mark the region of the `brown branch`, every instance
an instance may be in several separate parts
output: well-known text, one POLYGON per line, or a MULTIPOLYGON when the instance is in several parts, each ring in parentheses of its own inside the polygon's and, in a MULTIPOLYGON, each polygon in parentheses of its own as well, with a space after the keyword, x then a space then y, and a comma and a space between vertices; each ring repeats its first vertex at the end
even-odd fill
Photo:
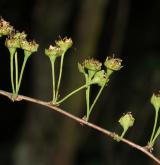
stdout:
MULTIPOLYGON (((56 105, 54 105, 49 102, 44 101, 21 95, 18 95, 17 99, 14 101, 20 101, 24 100, 30 102, 45 106, 46 107, 50 108, 50 109, 55 111, 63 115, 68 117, 81 124, 81 125, 85 125, 98 131, 114 139, 116 135, 114 132, 109 131, 94 124, 86 121, 67 112, 63 110, 56 105)), ((154 156, 151 152, 148 151, 146 147, 143 147, 135 143, 123 138, 121 141, 138 150, 142 152, 152 159, 153 160, 158 164, 160 164, 160 160, 154 156)), ((2 95, 7 97, 13 101, 12 98, 12 93, 1 90, 0 91, 0 95, 2 95)))

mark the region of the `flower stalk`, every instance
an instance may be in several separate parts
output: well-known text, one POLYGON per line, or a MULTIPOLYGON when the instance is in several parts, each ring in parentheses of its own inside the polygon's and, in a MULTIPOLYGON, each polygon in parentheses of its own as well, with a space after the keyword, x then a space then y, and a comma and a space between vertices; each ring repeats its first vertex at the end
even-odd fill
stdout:
POLYGON ((121 69, 122 68, 121 63, 123 61, 117 58, 108 58, 108 56, 104 64, 104 65, 106 68, 106 72, 105 70, 101 70, 102 65, 103 64, 98 61, 92 58, 90 59, 85 60, 82 64, 78 63, 78 67, 79 71, 80 72, 84 75, 85 79, 86 86, 88 84, 90 84, 91 81, 93 86, 93 84, 95 84, 99 86, 100 88, 92 104, 90 106, 90 93, 91 85, 89 85, 87 86, 86 91, 86 116, 83 117, 84 120, 88 121, 91 113, 102 92, 104 88, 107 84, 109 82, 109 78, 111 74, 115 71, 117 71, 121 69))
POLYGON ((16 85, 16 89, 15 89, 17 92, 18 82, 18 62, 17 51, 15 54, 15 73, 16 79, 15 77, 16 85))
POLYGON ((11 82, 13 95, 12 97, 13 101, 15 100, 18 95, 22 79, 25 66, 28 59, 32 53, 37 51, 39 45, 34 41, 29 42, 26 40, 26 36, 27 36, 24 32, 20 33, 21 32, 15 32, 17 33, 12 33, 6 40, 5 44, 8 48, 10 53, 10 66, 11 82), (20 75, 19 76, 18 55, 16 50, 19 49, 19 48, 24 50, 24 59, 20 73, 20 75))
POLYGON ((14 52, 11 52, 10 55, 10 71, 11 83, 13 95, 15 95, 15 91, 14 80, 14 69, 13 65, 14 57, 14 52))
POLYGON ((64 51, 61 57, 60 66, 59 72, 58 83, 56 91, 55 100, 57 100, 59 96, 59 90, 61 82, 62 74, 63 68, 64 54, 65 56, 64 51))
POLYGON ((120 121, 118 121, 121 126, 123 129, 123 130, 120 136, 116 136, 115 139, 115 140, 119 142, 120 141, 121 141, 128 130, 128 129, 134 125, 135 120, 131 113, 132 112, 129 112, 125 114, 118 120, 120 121))
POLYGON ((52 95, 52 101, 50 101, 54 104, 57 104, 58 103, 59 95, 59 91, 62 77, 63 69, 64 58, 65 54, 70 47, 71 47, 73 43, 70 37, 69 39, 65 37, 66 38, 55 41, 55 46, 50 45, 48 49, 45 49, 45 55, 49 57, 50 59, 52 71, 52 86, 53 90, 52 95), (56 83, 55 66, 55 61, 57 57, 60 57, 61 58, 59 71, 58 80, 57 89, 56 87, 56 83))
POLYGON ((158 127, 157 131, 156 131, 158 119, 159 112, 160 106, 160 93, 156 94, 153 94, 151 98, 151 101, 150 101, 154 108, 155 112, 155 118, 152 132, 150 140, 148 143, 148 147, 151 148, 153 148, 154 144, 155 144, 155 142, 157 139, 160 133, 160 127, 158 127))

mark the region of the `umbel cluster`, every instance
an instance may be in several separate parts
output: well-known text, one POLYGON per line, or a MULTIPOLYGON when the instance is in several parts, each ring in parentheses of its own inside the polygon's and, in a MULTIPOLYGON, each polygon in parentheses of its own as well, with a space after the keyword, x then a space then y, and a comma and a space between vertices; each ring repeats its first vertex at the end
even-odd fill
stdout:
MULTIPOLYGON (((52 74, 52 98, 50 104, 58 106, 70 97, 76 93, 84 89, 85 90, 86 106, 86 111, 83 119, 87 122, 89 119, 92 111, 103 90, 107 85, 109 83, 110 77, 112 74, 118 71, 122 68, 122 60, 118 58, 112 57, 107 57, 103 64, 97 60, 92 58, 86 59, 81 63, 78 63, 78 67, 79 71, 83 75, 85 80, 83 85, 72 91, 67 95, 63 98, 60 97, 60 89, 61 81, 63 70, 63 66, 65 54, 67 53, 68 49, 72 47, 73 43, 72 39, 65 37, 66 38, 56 40, 54 43, 44 50, 44 54, 49 58, 51 64, 52 74), (92 103, 91 104, 90 97, 90 93, 92 85, 97 85, 99 88, 99 90, 92 103), (55 68, 55 63, 58 58, 60 59, 59 71, 58 76, 56 76, 55 68), (56 77, 58 78, 56 81, 56 77)), ((39 45, 35 41, 31 41, 27 39, 27 34, 24 32, 20 32, 14 29, 14 27, 10 25, 10 23, 6 21, 2 18, 0 18, 0 37, 6 36, 5 45, 8 48, 10 56, 10 73, 12 92, 12 100, 14 101, 18 96, 22 80, 25 67, 27 62, 29 58, 33 53, 37 52, 39 45), (22 49, 24 53, 23 62, 21 68, 18 64, 18 49, 22 49)), ((158 128, 157 124, 160 106, 160 93, 157 94, 153 94, 151 98, 151 103, 155 110, 155 120, 151 137, 146 147, 151 151, 160 132, 160 125, 158 128)), ((115 136, 115 140, 119 141, 123 138, 129 127, 133 126, 135 120, 130 111, 122 116, 119 120, 119 124, 122 126, 123 130, 120 136, 115 136)))

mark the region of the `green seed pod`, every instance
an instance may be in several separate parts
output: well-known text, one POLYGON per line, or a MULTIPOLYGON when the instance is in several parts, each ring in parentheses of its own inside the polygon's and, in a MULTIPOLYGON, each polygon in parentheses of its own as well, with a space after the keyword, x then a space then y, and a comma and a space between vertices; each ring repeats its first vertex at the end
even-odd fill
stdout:
POLYGON ((27 35, 23 32, 22 33, 18 32, 17 33, 13 33, 6 39, 5 44, 8 48, 11 54, 14 54, 17 48, 20 48, 21 46, 20 41, 21 43, 24 39, 25 41, 25 39, 27 35))
POLYGON ((151 98, 151 103, 154 107, 157 112, 160 108, 160 93, 157 94, 153 94, 151 98))
POLYGON ((93 59, 88 59, 84 60, 84 62, 82 64, 78 63, 78 68, 80 72, 84 74, 88 74, 89 78, 92 79, 96 72, 102 69, 101 68, 102 65, 99 61, 92 58, 93 59))
POLYGON ((7 35, 9 35, 14 31, 13 26, 10 25, 9 22, 6 21, 2 18, 0 18, 0 36, 7 35))
POLYGON ((6 39, 5 44, 8 48, 20 48, 19 40, 15 38, 12 36, 10 36, 10 37, 6 39))
POLYGON ((19 42, 16 41, 18 40, 12 39, 10 38, 11 39, 8 38, 7 40, 6 38, 5 45, 8 47, 10 54, 14 54, 15 53, 17 48, 19 48, 19 42))
POLYGON ((107 70, 116 71, 120 70, 122 67, 121 65, 122 61, 121 59, 112 57, 107 57, 104 63, 104 64, 107 69, 107 70))
POLYGON ((70 38, 64 37, 66 38, 55 41, 57 47, 61 47, 60 48, 63 52, 64 53, 70 48, 72 47, 73 43, 72 39, 70 38))
POLYGON ((103 86, 108 82, 107 79, 106 74, 104 70, 101 70, 97 72, 94 76, 92 80, 93 83, 96 84, 97 84, 102 87, 103 86))
POLYGON ((82 64, 84 68, 88 73, 90 79, 92 79, 96 72, 99 72, 97 71, 101 70, 102 63, 99 62, 99 61, 92 58, 93 59, 86 59, 82 64))
POLYGON ((37 51, 39 46, 35 41, 31 41, 29 42, 26 40, 20 40, 20 44, 21 48, 25 51, 30 52, 31 55, 32 53, 37 51))
POLYGON ((119 120, 120 125, 122 126, 125 131, 127 131, 129 127, 132 127, 134 123, 135 120, 130 112, 122 116, 119 120))
POLYGON ((62 52, 61 48, 54 46, 50 45, 48 49, 45 49, 45 55, 49 57, 51 60, 55 60, 57 57, 61 56, 63 52, 62 52))
POLYGON ((93 59, 88 59, 83 62, 84 69, 85 68, 88 70, 96 71, 96 72, 100 70, 101 70, 102 63, 99 62, 99 61, 92 58, 93 59))
POLYGON ((20 44, 24 39, 25 41, 25 39, 27 35, 23 32, 22 33, 16 32, 18 33, 12 33, 6 40, 5 45, 9 48, 20 48, 21 46, 21 44, 20 44))

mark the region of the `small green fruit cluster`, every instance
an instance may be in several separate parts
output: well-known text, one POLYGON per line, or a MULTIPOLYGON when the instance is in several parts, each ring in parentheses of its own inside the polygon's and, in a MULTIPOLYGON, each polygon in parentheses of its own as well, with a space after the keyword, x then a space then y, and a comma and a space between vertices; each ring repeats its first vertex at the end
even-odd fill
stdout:
POLYGON ((122 64, 122 60, 118 58, 111 57, 107 57, 104 63, 104 69, 102 69, 102 63, 97 60, 93 59, 93 58, 85 60, 84 61, 82 64, 78 63, 78 66, 79 72, 83 73, 83 74, 85 78, 85 82, 87 87, 86 88, 86 102, 87 110, 86 114, 84 118, 87 122, 88 121, 93 108, 99 97, 103 89, 107 84, 112 73, 121 69, 122 67, 121 62, 122 64), (90 88, 92 84, 97 84, 100 88, 100 89, 91 106, 90 103, 90 88))
POLYGON ((0 18, 0 37, 3 36, 8 36, 6 39, 5 43, 6 47, 8 47, 10 54, 10 66, 11 82, 13 95, 12 97, 13 101, 17 98, 21 84, 22 79, 25 66, 26 66, 26 63, 30 55, 38 50, 39 45, 34 41, 27 41, 26 37, 28 36, 23 32, 22 33, 18 32, 11 26, 9 22, 6 21, 2 18, 0 18), (20 73, 20 75, 19 76, 18 61, 18 56, 17 49, 22 49, 24 52, 24 58, 20 73))
POLYGON ((66 53, 68 49, 72 47, 73 43, 72 39, 70 38, 65 37, 64 39, 56 40, 55 42, 55 46, 50 45, 48 49, 45 49, 45 55, 49 56, 49 58, 51 58, 55 59, 57 57, 61 56, 66 53))
MULTIPOLYGON (((88 121, 91 113, 104 88, 109 83, 110 77, 114 72, 119 71, 122 67, 122 60, 118 58, 111 57, 107 57, 103 64, 97 60, 92 58, 84 60, 84 62, 78 64, 79 72, 83 74, 85 78, 85 84, 70 93, 62 99, 59 100, 59 90, 61 82, 63 67, 64 57, 67 51, 72 47, 73 43, 72 39, 66 37, 58 40, 57 39, 53 45, 50 45, 48 49, 45 49, 45 55, 50 59, 52 71, 53 97, 51 103, 54 104, 60 104, 74 94, 78 92, 83 89, 87 90, 86 91, 86 113, 83 119, 88 121), (90 92, 92 85, 98 85, 99 90, 91 105, 90 103, 90 92), (58 56, 60 59, 60 63, 59 70, 58 81, 56 84, 55 67, 55 62, 58 56)), ((17 98, 21 84, 22 79, 24 71, 27 61, 31 54, 37 52, 39 45, 34 41, 28 41, 27 36, 24 32, 20 32, 16 31, 11 24, 0 17, 0 37, 7 36, 5 43, 6 47, 9 49, 10 55, 10 71, 12 90, 13 94, 12 96, 13 102, 17 98), (17 49, 22 49, 24 54, 23 63, 21 67, 20 73, 19 74, 18 55, 17 49)), ((147 147, 151 152, 157 139, 160 134, 160 125, 157 129, 157 123, 159 114, 160 104, 160 92, 157 94, 153 94, 151 98, 151 103, 155 110, 155 120, 150 140, 148 143, 147 147)), ((135 119, 130 112, 125 114, 119 119, 119 123, 123 129, 121 136, 115 135, 114 139, 118 141, 122 140, 128 129, 134 125, 135 119)))
POLYGON ((52 102, 53 104, 57 104, 58 103, 59 95, 59 91, 61 80, 62 75, 63 67, 64 56, 68 49, 72 47, 73 43, 72 39, 70 38, 64 37, 66 38, 55 41, 55 46, 50 45, 48 49, 45 49, 45 55, 49 57, 51 63, 52 71, 52 83, 53 93, 52 91, 53 97, 52 102), (61 60, 59 68, 59 74, 57 86, 56 88, 56 82, 55 78, 56 80, 55 71, 55 62, 58 56, 59 58, 60 56, 61 60))
POLYGON ((153 94, 150 101, 154 108, 155 112, 155 117, 153 129, 151 137, 149 142, 148 143, 147 149, 148 147, 151 152, 152 150, 154 145, 160 133, 160 125, 157 129, 157 123, 159 114, 160 104, 160 92, 156 94, 153 94))

